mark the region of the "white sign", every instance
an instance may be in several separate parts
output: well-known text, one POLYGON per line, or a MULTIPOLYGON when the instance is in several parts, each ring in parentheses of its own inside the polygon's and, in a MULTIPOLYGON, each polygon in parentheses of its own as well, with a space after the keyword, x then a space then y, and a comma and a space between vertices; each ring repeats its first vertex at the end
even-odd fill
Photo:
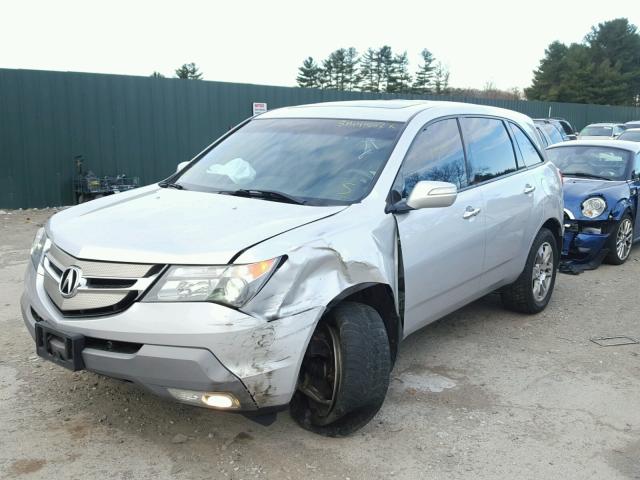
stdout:
POLYGON ((259 102, 253 102, 253 113, 254 117, 255 115, 267 112, 267 103, 259 102))

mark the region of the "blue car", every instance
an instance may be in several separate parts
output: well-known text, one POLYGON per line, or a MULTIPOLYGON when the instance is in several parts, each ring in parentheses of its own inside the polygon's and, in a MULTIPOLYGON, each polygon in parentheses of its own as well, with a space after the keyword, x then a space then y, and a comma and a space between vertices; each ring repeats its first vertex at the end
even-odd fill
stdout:
POLYGON ((638 190, 640 186, 640 143, 617 140, 580 140, 553 145, 546 150, 549 158, 562 172, 565 208, 563 246, 562 253, 563 259, 573 265, 588 265, 595 267, 603 261, 617 265, 624 263, 629 257, 633 243, 638 239, 638 190))

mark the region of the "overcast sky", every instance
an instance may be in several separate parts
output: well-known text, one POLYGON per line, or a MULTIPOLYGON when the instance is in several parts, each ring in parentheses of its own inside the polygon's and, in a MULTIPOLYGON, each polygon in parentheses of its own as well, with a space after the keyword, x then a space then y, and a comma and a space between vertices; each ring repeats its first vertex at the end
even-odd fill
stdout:
POLYGON ((491 81, 499 88, 527 87, 547 45, 554 40, 580 42, 591 26, 605 20, 623 16, 640 26, 640 0, 510 1, 373 1, 327 0, 311 2, 300 0, 171 1, 113 0, 103 1, 33 0, 0 0, 0 67, 147 75, 155 70, 172 77, 177 66, 193 61, 200 67, 205 79, 275 85, 294 85, 298 67, 307 55, 321 60, 336 48, 354 46, 360 51, 388 44, 396 51, 408 51, 412 70, 416 68, 420 49, 427 48, 450 69, 452 87, 480 87, 491 81))

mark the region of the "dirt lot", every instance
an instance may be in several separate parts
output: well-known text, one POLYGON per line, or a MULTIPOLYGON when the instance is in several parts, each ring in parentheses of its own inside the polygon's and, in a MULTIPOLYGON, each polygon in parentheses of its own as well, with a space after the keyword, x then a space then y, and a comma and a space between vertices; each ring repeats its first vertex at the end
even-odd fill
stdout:
POLYGON ((0 478, 269 478, 286 479, 307 478, 368 479, 373 478, 640 479, 640 345, 601 348, 589 341, 590 336, 625 335, 640 337, 638 278, 640 271, 640 247, 623 267, 605 267, 577 276, 561 275, 549 309, 534 318, 502 311, 497 297, 489 296, 413 335, 403 344, 385 405, 371 424, 349 439, 327 439, 304 432, 283 412, 271 427, 264 427, 242 417, 164 402, 133 386, 85 372, 72 373, 40 360, 19 315, 19 300, 30 244, 36 229, 53 211, 0 212, 0 437, 0 478))

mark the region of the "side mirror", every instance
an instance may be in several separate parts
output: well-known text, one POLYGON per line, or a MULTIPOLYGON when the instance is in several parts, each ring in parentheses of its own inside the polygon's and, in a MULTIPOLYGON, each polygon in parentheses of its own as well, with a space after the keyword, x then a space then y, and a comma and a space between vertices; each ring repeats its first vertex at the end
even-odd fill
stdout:
POLYGON ((177 165, 176 173, 179 172, 189 164, 189 161, 185 161, 180 163, 177 165))
POLYGON ((432 208, 438 208, 451 206, 455 201, 457 197, 457 186, 451 183, 436 181, 419 181, 414 187, 407 201, 407 205, 413 209, 432 208))

